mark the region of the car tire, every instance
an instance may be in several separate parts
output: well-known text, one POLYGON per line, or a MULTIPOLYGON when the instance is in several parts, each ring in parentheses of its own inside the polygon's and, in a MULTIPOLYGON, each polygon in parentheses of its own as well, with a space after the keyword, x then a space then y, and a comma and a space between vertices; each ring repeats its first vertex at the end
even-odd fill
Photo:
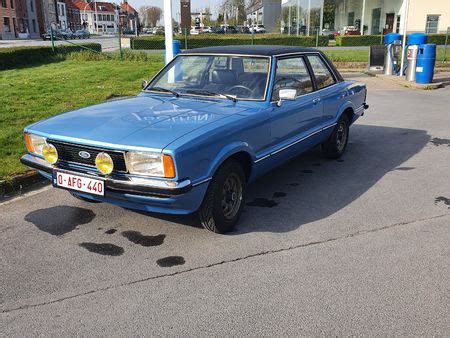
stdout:
POLYGON ((208 230, 217 233, 223 234, 233 230, 241 215, 246 191, 246 175, 241 165, 236 160, 228 160, 220 166, 214 175, 210 183, 201 206, 198 212, 200 221, 203 227, 208 230))
POLYGON ((342 115, 338 121, 332 133, 326 142, 322 143, 322 152, 325 157, 331 159, 336 159, 342 156, 345 151, 348 142, 349 132, 349 121, 347 115, 342 115))

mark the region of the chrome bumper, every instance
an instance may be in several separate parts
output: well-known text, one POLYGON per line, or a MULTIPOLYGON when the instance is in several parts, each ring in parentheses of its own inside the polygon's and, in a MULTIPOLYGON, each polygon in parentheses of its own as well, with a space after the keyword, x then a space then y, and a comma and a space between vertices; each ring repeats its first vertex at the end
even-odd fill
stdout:
POLYGON ((192 185, 189 179, 178 182, 167 180, 160 180, 149 178, 136 177, 112 176, 104 177, 88 171, 83 172, 71 170, 59 165, 52 165, 43 159, 29 154, 27 154, 21 157, 20 161, 25 165, 36 170, 44 172, 48 174, 53 175, 54 170, 70 173, 95 179, 100 179, 104 180, 106 191, 140 195, 148 195, 158 197, 169 197, 184 194, 192 189, 192 185))

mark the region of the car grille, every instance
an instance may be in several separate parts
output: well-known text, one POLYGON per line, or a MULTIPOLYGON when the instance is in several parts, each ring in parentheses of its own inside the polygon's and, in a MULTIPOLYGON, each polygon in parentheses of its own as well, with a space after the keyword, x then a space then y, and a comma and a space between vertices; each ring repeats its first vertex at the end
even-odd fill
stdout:
POLYGON ((51 140, 47 140, 47 142, 55 146, 58 152, 58 160, 63 162, 67 162, 91 166, 95 166, 95 159, 98 153, 102 152, 106 152, 112 159, 114 164, 114 172, 126 172, 126 166, 123 152, 106 149, 97 148, 81 145, 72 144, 51 140), (85 151, 90 154, 90 158, 84 158, 79 155, 80 151, 85 151))

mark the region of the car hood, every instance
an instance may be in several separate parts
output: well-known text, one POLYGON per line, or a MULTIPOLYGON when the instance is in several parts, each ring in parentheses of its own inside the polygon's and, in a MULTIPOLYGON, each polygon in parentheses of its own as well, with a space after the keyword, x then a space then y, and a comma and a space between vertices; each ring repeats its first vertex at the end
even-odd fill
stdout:
POLYGON ((219 120, 244 111, 249 107, 239 107, 231 101, 217 100, 201 100, 193 98, 181 98, 145 95, 121 99, 83 108, 58 115, 36 123, 28 127, 25 131, 38 134, 48 138, 63 141, 96 146, 105 146, 113 148, 132 149, 141 147, 155 149, 162 149, 166 146, 180 137, 196 129, 219 120))

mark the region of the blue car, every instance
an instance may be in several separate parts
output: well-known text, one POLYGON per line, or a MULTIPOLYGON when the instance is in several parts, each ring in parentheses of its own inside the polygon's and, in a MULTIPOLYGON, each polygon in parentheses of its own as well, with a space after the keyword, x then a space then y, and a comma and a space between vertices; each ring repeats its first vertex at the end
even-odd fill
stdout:
POLYGON ((25 128, 24 135, 28 153, 21 158, 22 163, 37 170, 52 181, 54 187, 66 189, 75 197, 92 202, 105 202, 132 209, 159 213, 178 214, 198 213, 200 222, 207 229, 220 234, 231 231, 240 218, 248 184, 288 160, 313 147, 320 145, 325 156, 333 159, 341 156, 345 151, 349 135, 349 127, 366 110, 366 85, 345 80, 321 51, 307 48, 278 46, 228 46, 195 49, 178 55, 149 82, 144 81, 142 91, 138 95, 67 112, 35 123, 25 128))

